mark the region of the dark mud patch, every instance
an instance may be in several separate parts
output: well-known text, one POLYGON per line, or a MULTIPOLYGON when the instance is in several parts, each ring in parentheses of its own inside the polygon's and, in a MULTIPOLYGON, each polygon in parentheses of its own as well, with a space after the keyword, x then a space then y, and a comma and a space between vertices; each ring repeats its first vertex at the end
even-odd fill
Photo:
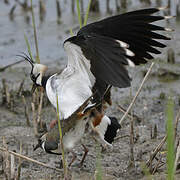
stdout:
MULTIPOLYGON (((141 122, 135 122, 134 132, 135 136, 134 152, 135 166, 131 167, 129 166, 130 160, 130 141, 129 136, 130 132, 129 119, 127 118, 118 134, 118 139, 113 143, 113 148, 109 148, 104 152, 102 152, 100 160, 102 169, 103 179, 111 180, 116 179, 147 179, 143 172, 143 165, 149 158, 152 151, 160 142, 165 134, 165 112, 168 95, 172 95, 175 103, 175 114, 179 108, 179 90, 180 86, 179 79, 168 84, 169 88, 165 88, 167 83, 159 82, 158 78, 159 64, 156 64, 153 69, 152 75, 148 80, 142 90, 140 95, 137 100, 133 109, 133 113, 141 119, 141 122), (155 125, 157 128, 157 137, 153 140, 150 133, 153 132, 155 125)), ((23 154, 27 156, 47 164, 54 167, 57 166, 57 161, 61 161, 59 156, 46 154, 40 149, 34 152, 32 147, 38 142, 34 135, 32 117, 31 104, 32 98, 29 92, 26 94, 25 96, 29 110, 30 120, 30 127, 27 126, 24 111, 24 105, 23 105, 21 96, 14 96, 14 111, 10 110, 5 104, 0 106, 0 136, 5 137, 9 150, 14 150, 19 153, 19 144, 23 143, 23 154)), ((88 148, 89 152, 83 167, 79 168, 76 164, 80 161, 83 154, 82 147, 78 145, 75 149, 78 155, 77 162, 73 165, 69 171, 74 179, 91 179, 95 176, 97 168, 96 166, 98 150, 97 149, 97 145, 92 138, 85 134, 83 141, 88 148)), ((24 80, 23 91, 28 92, 31 87, 31 82, 28 76, 28 69, 24 67, 13 67, 0 74, 7 80, 8 89, 15 95, 23 78, 24 80)), ((25 161, 23 161, 21 175, 21 179, 58 179, 59 177, 63 177, 63 170, 62 173, 25 161)), ((108 109, 107 114, 113 116, 115 116, 120 120, 123 114, 118 110, 118 105, 122 105, 126 109, 132 100, 129 89, 121 89, 113 88, 113 105, 108 109)), ((134 72, 131 68, 131 75, 134 73, 132 85, 132 95, 134 96, 143 77, 143 72, 149 67, 148 66, 137 67, 134 72)), ((45 103, 42 112, 42 120, 48 124, 52 120, 56 118, 54 110, 49 103, 45 103)), ((164 164, 155 175, 156 179, 164 179, 166 171, 166 167, 164 164)), ((163 154, 163 161, 166 162, 165 158, 166 154, 163 154)), ((0 95, 0 104, 2 101, 2 94, 0 95)), ((0 82, 0 90, 2 91, 2 84, 0 82)), ((50 65, 52 69, 57 65, 50 65)), ((0 144, 2 147, 2 137, 0 140, 0 144)), ((67 159, 70 160, 71 156, 70 154, 67 159)), ((4 178, 1 173, 0 178, 4 178)), ((163 152, 165 149, 165 145, 162 150, 163 152)), ((178 174, 176 178, 180 178, 178 174)))

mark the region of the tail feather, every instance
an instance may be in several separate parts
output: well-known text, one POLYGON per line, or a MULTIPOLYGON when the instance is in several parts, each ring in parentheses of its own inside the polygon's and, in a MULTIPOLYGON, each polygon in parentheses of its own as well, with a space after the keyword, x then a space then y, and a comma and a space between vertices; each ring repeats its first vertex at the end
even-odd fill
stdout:
POLYGON ((120 125, 118 121, 115 117, 109 117, 111 121, 111 124, 109 124, 106 131, 104 136, 104 140, 111 144, 113 143, 111 142, 113 142, 115 137, 116 137, 118 130, 118 128, 119 130, 121 126, 120 125))
POLYGON ((102 118, 100 123, 95 127, 93 127, 93 130, 97 132, 101 140, 105 143, 111 146, 111 145, 113 142, 115 137, 116 137, 118 130, 121 127, 119 123, 118 124, 118 120, 114 117, 103 116, 103 118, 102 118))

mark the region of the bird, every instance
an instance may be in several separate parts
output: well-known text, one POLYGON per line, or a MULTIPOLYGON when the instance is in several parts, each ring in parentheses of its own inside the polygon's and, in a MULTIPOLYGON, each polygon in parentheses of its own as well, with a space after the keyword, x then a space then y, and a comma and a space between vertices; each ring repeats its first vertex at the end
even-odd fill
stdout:
MULTIPOLYGON (((81 106, 66 119, 62 119, 60 125, 62 130, 62 134, 63 148, 64 152, 67 153, 71 152, 73 156, 71 161, 69 164, 69 168, 76 158, 76 154, 74 153, 73 149, 78 142, 80 141, 82 136, 83 136, 88 119, 88 117, 92 110, 95 108, 96 104, 89 104, 90 101, 92 97, 91 95, 81 106)), ((54 127, 53 127, 46 133, 40 138, 38 140, 38 144, 34 147, 34 151, 39 148, 42 148, 46 153, 58 155, 62 155, 62 149, 60 141, 60 137, 58 124, 56 123, 54 127)), ((82 165, 84 161, 86 155, 88 151, 84 144, 82 144, 85 153, 80 163, 82 167, 82 165)))
POLYGON ((117 133, 119 126, 117 119, 110 118, 105 114, 106 106, 112 104, 111 97, 111 87, 126 88, 131 86, 131 79, 126 68, 127 65, 133 67, 136 65, 144 64, 153 58, 153 54, 159 54, 162 52, 158 48, 164 48, 167 46, 161 42, 164 40, 169 40, 172 39, 161 33, 157 33, 157 31, 168 32, 173 31, 173 29, 153 24, 153 22, 172 18, 172 16, 167 16, 153 15, 156 13, 166 8, 162 7, 159 8, 150 8, 133 11, 113 16, 88 24, 80 29, 76 35, 69 38, 64 41, 63 45, 68 57, 67 65, 61 73, 55 73, 50 76, 46 74, 48 69, 47 65, 35 63, 28 55, 24 54, 18 55, 20 56, 30 63, 31 67, 30 77, 33 82, 33 89, 39 86, 45 88, 47 96, 53 106, 57 109, 57 98, 59 105, 59 111, 61 115, 61 120, 67 120, 86 100, 89 97, 93 94, 93 98, 91 100, 91 104, 97 103, 96 108, 91 111, 88 122, 93 131, 97 133, 102 141, 106 144, 111 145, 114 138, 117 133), (113 134, 112 138, 108 138, 113 134))

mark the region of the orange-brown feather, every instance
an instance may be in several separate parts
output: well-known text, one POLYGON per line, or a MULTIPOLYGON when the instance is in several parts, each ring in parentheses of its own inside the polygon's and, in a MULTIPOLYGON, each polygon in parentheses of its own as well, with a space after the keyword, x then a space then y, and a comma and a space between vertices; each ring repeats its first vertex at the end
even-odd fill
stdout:
POLYGON ((94 127, 98 126, 101 122, 102 119, 104 115, 96 110, 95 113, 95 115, 92 121, 92 123, 94 127))

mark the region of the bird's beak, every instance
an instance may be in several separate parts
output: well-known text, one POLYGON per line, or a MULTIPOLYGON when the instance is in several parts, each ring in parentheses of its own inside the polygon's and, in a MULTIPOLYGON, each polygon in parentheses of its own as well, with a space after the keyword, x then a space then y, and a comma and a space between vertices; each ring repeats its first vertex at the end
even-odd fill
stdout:
POLYGON ((37 86, 34 82, 31 90, 32 95, 34 93, 37 87, 37 86))

